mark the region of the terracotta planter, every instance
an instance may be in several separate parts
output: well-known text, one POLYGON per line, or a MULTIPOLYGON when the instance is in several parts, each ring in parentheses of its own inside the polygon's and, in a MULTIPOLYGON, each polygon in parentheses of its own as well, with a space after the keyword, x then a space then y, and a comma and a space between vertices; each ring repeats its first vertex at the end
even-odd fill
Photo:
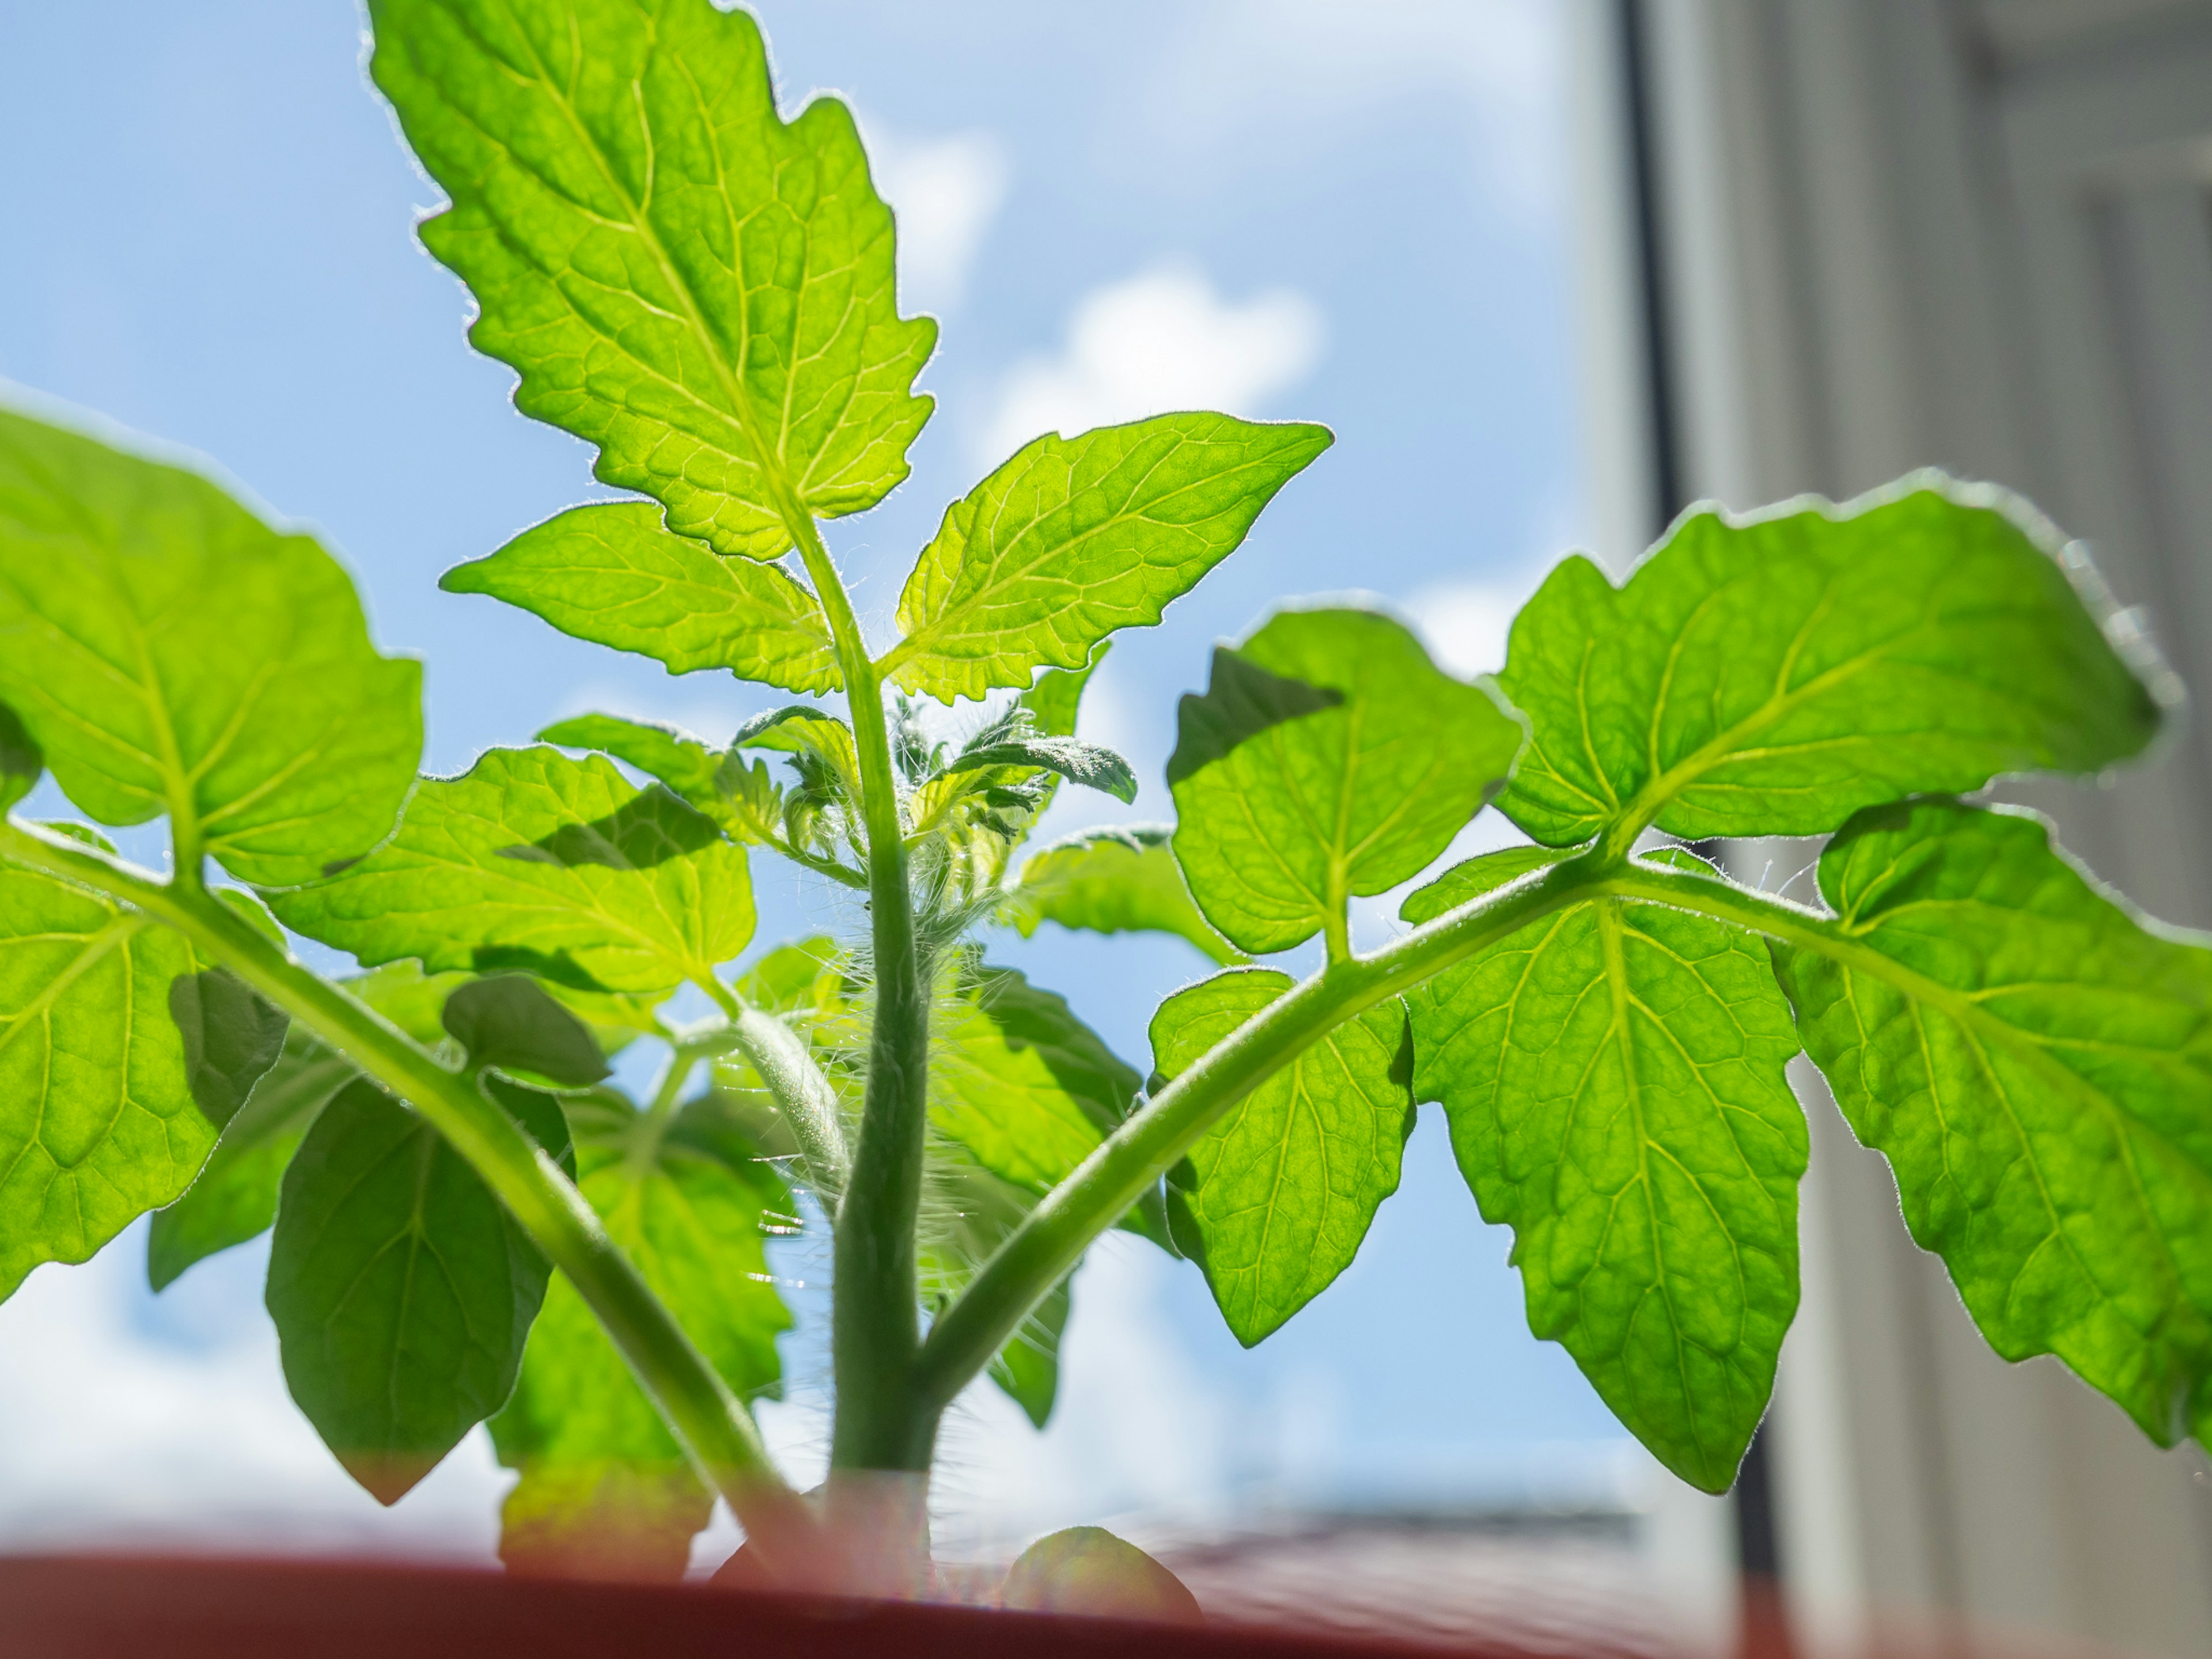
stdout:
MULTIPOLYGON (((400 1565, 76 1556, 0 1559, 0 1656, 7 1659, 688 1659, 693 1655, 735 1659, 1055 1659, 1141 1656, 1143 1659, 1350 1659, 1351 1655, 1436 1655, 1443 1650, 1219 1626, 1175 1627, 933 1605, 834 1601, 707 1586, 649 1588, 514 1578, 490 1571, 400 1565)), ((1448 1650, 1491 1659, 1528 1659, 1515 1648, 1474 1646, 1448 1650)), ((1557 1651, 1543 1659, 1579 1659, 1557 1651)))

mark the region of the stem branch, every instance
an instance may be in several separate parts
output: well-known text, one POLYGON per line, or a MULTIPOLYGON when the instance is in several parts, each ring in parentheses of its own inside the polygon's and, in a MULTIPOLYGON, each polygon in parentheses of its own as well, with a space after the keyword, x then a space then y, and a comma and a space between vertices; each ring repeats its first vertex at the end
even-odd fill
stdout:
POLYGON ((578 1189, 521 1128, 465 1077, 449 1070, 381 1017, 296 963, 221 902, 191 888, 173 885, 100 853, 8 822, 0 824, 0 856, 121 902, 179 931, 198 948, 422 1114, 461 1155, 583 1297, 704 1477, 726 1498, 774 1571, 805 1583, 820 1572, 817 1523, 803 1502, 775 1471, 744 1408, 610 1237, 578 1189))
POLYGON ((991 1362, 1036 1304, 1074 1267, 1091 1242, 1112 1225, 1238 1100, 1338 1025, 1540 918, 1601 890, 1608 871, 1586 855, 1565 860, 1492 891, 1432 921, 1370 956, 1334 961, 1238 1028, 1163 1088, 1103 1142, 1024 1219, 932 1329, 919 1361, 917 1382, 939 1411, 991 1362))

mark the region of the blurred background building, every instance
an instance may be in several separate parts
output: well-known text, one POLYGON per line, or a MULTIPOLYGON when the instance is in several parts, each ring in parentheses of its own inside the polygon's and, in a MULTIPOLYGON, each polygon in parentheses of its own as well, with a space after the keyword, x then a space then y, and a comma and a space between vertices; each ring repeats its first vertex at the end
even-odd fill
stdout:
MULTIPOLYGON (((788 109, 821 88, 851 98, 900 221, 905 300, 945 323, 925 382, 940 409, 895 498, 831 538, 878 623, 944 505, 1026 436, 1195 404, 1329 421, 1340 444, 1264 520, 1248 549, 1099 671, 1083 730, 1133 759, 1146 787, 1131 812, 1065 791, 1049 833, 1115 817, 1163 818, 1175 693, 1201 683, 1207 649, 1292 595, 1372 589, 1462 673, 1498 666, 1511 611, 1560 552, 1585 546, 1621 571, 1684 503, 1855 493, 1923 464, 2014 484, 2081 537, 2191 683, 2212 686, 2212 13, 2203 0, 1137 0, 1107 9, 1012 0, 758 0, 788 109)), ((2212 1489, 2200 1454, 2160 1454, 2050 1361, 2007 1368, 1980 1345, 1941 1270, 1905 1237, 1886 1167, 1857 1148, 1808 1073, 1816 1154, 1805 1204, 1806 1295, 1771 1419, 1738 1500, 1690 1493, 1627 1442, 1561 1351, 1528 1336, 1504 1233, 1481 1224, 1428 1108, 1395 1197, 1344 1279, 1259 1350, 1237 1348, 1193 1270, 1117 1238, 1079 1279, 1059 1413, 1042 1435, 986 1388, 955 1413, 938 1501, 946 1548, 987 1559, 1053 1526, 1102 1519, 1166 1553, 1212 1605, 1435 1636, 1498 1627, 1550 1650, 1734 1645, 1745 1572, 1779 1590, 1801 1646, 1838 1649, 1878 1629, 2016 1631, 2167 1656, 2203 1653, 2212 1628, 2212 1489)), ((509 372, 465 347, 464 295, 407 234, 434 201, 361 75, 356 0, 82 0, 64 8, 0 0, 0 378, 210 453, 280 512, 320 526, 361 577, 381 641, 427 659, 435 769, 589 708, 674 721, 719 738, 776 695, 615 659, 486 602, 437 594, 436 574, 593 491, 583 448, 511 410, 509 372)), ((82 1269, 41 1268, 0 1316, 0 1548, 111 1544, 491 1554, 503 1475, 480 1436, 388 1513, 349 1484, 286 1401, 259 1291, 265 1243, 204 1263, 159 1298, 143 1290, 142 1227, 82 1269)), ((2070 845, 2158 915, 2212 924, 2209 742, 2199 724, 2112 787, 2045 793, 2070 845)), ((1204 966, 1178 944, 1044 933, 993 952, 1063 993, 1131 1060, 1152 1006, 1204 966)), ((802 1238, 777 1259, 804 1311, 768 1428, 801 1474, 823 1454, 823 1250, 802 1238)), ((762 884, 763 945, 809 928, 828 896, 762 884)), ((1803 863, 1788 849, 1741 848, 1751 875, 1803 863)), ((1395 927, 1395 894, 1361 916, 1370 939, 1395 927)), ((1458 854, 1514 837, 1485 819, 1458 854)))

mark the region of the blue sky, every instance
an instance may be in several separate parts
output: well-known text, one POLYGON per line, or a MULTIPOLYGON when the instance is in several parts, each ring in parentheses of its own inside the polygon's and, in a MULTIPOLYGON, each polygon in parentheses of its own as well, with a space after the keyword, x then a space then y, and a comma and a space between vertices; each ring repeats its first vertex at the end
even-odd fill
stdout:
MULTIPOLYGON (((1290 596, 1370 589, 1416 620, 1442 658, 1467 672, 1496 666, 1510 605, 1582 525, 1559 21, 1541 0, 1143 0, 1115 7, 763 0, 787 108, 827 88, 854 101, 901 223, 908 304, 942 316, 944 344, 922 379, 941 404, 895 498, 830 535, 876 627, 944 506, 1023 436, 1196 404, 1329 422, 1340 441, 1266 516, 1246 547, 1155 629, 1126 636, 1097 680, 1085 734, 1122 748, 1146 782, 1134 811, 1064 793, 1055 823, 1168 816, 1161 778, 1177 694, 1202 682, 1207 650, 1290 596)), ((438 594, 436 574, 593 491, 582 446, 513 411, 510 372, 467 349, 465 295, 412 241, 411 219, 435 201, 362 78, 352 0, 82 0, 0 18, 1 378, 210 455, 276 511, 316 525, 359 576, 380 641, 428 662, 433 770, 588 707, 682 722, 716 738, 781 694, 616 658, 485 600, 438 594)), ((1619 1433, 1561 1352, 1527 1335, 1504 1232, 1481 1225, 1432 1121, 1410 1147, 1406 1184, 1341 1281, 1261 1349, 1239 1351, 1192 1270, 1121 1251, 1079 1281, 1065 1412, 1042 1439, 985 1399, 953 1429, 947 1501, 1045 1520, 1194 1503, 1476 1498, 1566 1468, 1619 1433)), ((198 1269, 158 1304, 137 1290, 136 1233, 69 1286, 49 1267, 0 1314, 0 1535, 154 1528, 219 1501, 246 1530, 306 1514, 344 1540, 483 1548, 498 1479, 477 1446, 388 1516, 350 1490, 282 1401, 252 1248, 198 1269)), ((1061 991, 1133 1060, 1152 1006, 1201 965, 1173 942, 1082 939, 1051 932, 996 954, 1061 991)), ((764 944, 808 926, 801 896, 763 869, 764 944)), ((815 1429, 798 1407, 777 1431, 803 1451, 815 1429)))

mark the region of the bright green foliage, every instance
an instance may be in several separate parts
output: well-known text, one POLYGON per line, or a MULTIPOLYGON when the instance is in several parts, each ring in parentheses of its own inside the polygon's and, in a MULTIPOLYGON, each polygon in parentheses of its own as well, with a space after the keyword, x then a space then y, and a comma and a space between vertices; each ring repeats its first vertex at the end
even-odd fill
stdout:
MULTIPOLYGON (((1157 623, 1332 440, 1325 428, 1189 412, 1030 444, 948 510, 897 599, 898 641, 873 662, 816 521, 871 507, 905 477, 935 325, 896 314, 892 228, 844 106, 826 98, 782 120, 757 25, 715 0, 370 0, 374 77, 451 204, 422 234, 477 296, 477 343, 520 371, 519 406, 597 445, 599 477, 652 498, 573 507, 447 576, 590 641, 817 697, 752 718, 723 745, 605 714, 561 721, 533 748, 490 750, 464 777, 421 780, 418 670, 376 654, 343 572, 197 474, 0 413, 0 810, 14 811, 46 775, 101 823, 172 822, 173 878, 125 865, 89 825, 0 824, 0 1297, 44 1261, 80 1261, 150 1207, 155 1283, 275 1222, 268 1291, 295 1399, 362 1483, 390 1502, 487 1417, 513 1468, 501 1552, 519 1569, 672 1578, 719 1490, 769 1563, 825 1565, 740 1405, 780 1385, 769 1234, 827 1224, 833 1254, 834 1474, 926 1468, 945 1406, 987 1373, 1041 1426, 1052 1411, 1076 1264, 1116 1224, 1198 1259, 1237 1337, 1258 1342, 1339 1276, 1395 1187, 1418 1098, 1438 1101, 1482 1213, 1512 1226, 1533 1328, 1563 1342, 1629 1428, 1686 1480, 1725 1487, 1764 1407, 1797 1293, 1796 1196, 1808 1137, 1784 1074, 1802 1039, 2000 1352, 2058 1354, 2163 1442, 2212 1426, 2212 952, 2137 921, 2064 860, 2037 821, 1937 799, 2013 771, 2095 772, 2144 750, 2167 692, 2040 520, 1999 493, 1926 477, 1863 504, 1686 518, 1622 588, 1570 559, 1521 615, 1498 684, 1443 674, 1401 623, 1359 609, 1289 609, 1214 657, 1206 691, 1183 699, 1168 777, 1176 826, 1099 830, 1022 854, 1063 781, 1135 797, 1127 764, 1075 735, 1082 690, 1119 629, 1157 623), (981 962, 977 926, 1171 933, 1226 968, 1158 1009, 1149 1091, 1058 995, 981 962), (1819 910, 1738 886, 1682 849, 1636 851, 1654 835, 1829 834, 1819 910), (783 945, 726 978, 754 934, 751 848, 829 883, 856 936, 783 945), (1353 900, 1415 882, 1497 793, 1538 843, 1465 863, 1413 893, 1403 937, 1354 939, 1353 900), (334 987, 289 957, 280 921, 374 969, 334 987), (635 1042, 665 1056, 649 1105, 608 1084, 610 1054, 635 1042), (1249 963, 1321 934, 1326 964, 1302 983, 1249 963), (946 731, 922 703, 1013 691, 946 731), (209 856, 253 889, 204 887, 209 856)), ((1188 1615, 1188 1594, 1126 1545, 1081 1530, 1032 1549, 1005 1587, 1010 1606, 1188 1615)))
POLYGON ((241 880, 278 886, 313 879, 331 862, 365 852, 389 832, 411 783, 422 743, 419 665, 379 656, 369 642, 360 606, 343 570, 308 537, 278 533, 202 477, 0 410, 0 701, 10 704, 70 799, 99 823, 130 826, 168 813, 183 847, 203 847, 241 880))
POLYGON ((430 969, 529 969, 562 984, 618 992, 665 994, 684 981, 706 979, 741 951, 753 932, 754 913, 744 853, 724 842, 714 824, 662 788, 635 789, 603 758, 572 761, 547 748, 489 751, 461 779, 425 781, 410 805, 399 836, 370 857, 318 885, 276 897, 275 909, 288 927, 377 964, 413 957, 430 969))
POLYGON ((1206 696, 1183 699, 1177 748, 1168 769, 1179 816, 1174 850, 1209 921, 1237 946, 1258 955, 1288 949, 1340 921, 1349 896, 1378 894, 1420 872, 1504 781, 1525 732, 1484 690, 1441 673, 1408 630, 1387 617, 1356 611, 1282 612, 1233 651, 1217 651, 1213 681, 1206 696))
POLYGON ((289 1031, 282 1056, 242 1108, 224 1127, 216 1148, 185 1195, 154 1216, 148 1242, 148 1279, 152 1289, 160 1291, 198 1261, 259 1236, 275 1219, 281 1182, 306 1132, 328 1101, 359 1075, 353 1065, 295 1026, 289 1031))
POLYGON ((1139 1089, 1139 1076, 1073 1014, 1062 997, 1032 986, 1017 971, 985 969, 963 977, 957 997, 933 1021, 931 1121, 937 1132, 963 1147, 983 1169, 1040 1197, 1070 1172, 1125 1115, 1139 1089))
POLYGON ((1811 508, 1741 522, 1710 511, 1686 517, 1619 590, 1586 558, 1563 561, 1516 621, 1502 688, 1534 722, 1535 737, 1500 807, 1536 841, 1559 847, 1582 842, 1613 825, 1649 823, 1680 837, 1819 834, 1836 830, 1855 808, 1918 793, 1975 789, 1997 775, 2037 769, 2087 774, 2141 752, 2157 726, 2157 707, 2023 521, 2024 505, 1932 477, 1875 505, 1811 508))
POLYGON ((1840 916, 1840 949, 1775 945, 1775 962, 1808 1046, 1858 1138, 1889 1157, 1913 1237, 1942 1256, 1980 1329, 2007 1358, 2052 1352, 2118 1403, 2161 1445, 2191 1434, 2212 1446, 2212 949, 2145 927, 2052 848, 2039 819, 1933 800, 1862 811, 1832 842, 1819 866, 1821 895, 1840 916))
MULTIPOLYGON (((266 1301, 278 1333, 285 1377, 294 1399, 349 1474, 384 1504, 396 1502, 434 1467, 468 1430, 501 1407, 513 1389, 526 1338, 545 1292, 549 1264, 477 1176, 427 1121, 365 1079, 349 1085, 321 1110, 286 1170, 272 1244, 266 1301)), ((568 1131, 551 1097, 508 1086, 498 1095, 548 1151, 566 1152, 568 1131)))
POLYGON ((1182 414, 1091 431, 1071 440, 1048 435, 1035 440, 951 508, 909 578, 896 611, 904 637, 882 660, 896 684, 944 699, 981 696, 992 687, 1029 687, 1037 667, 1083 668, 1096 646, 1119 629, 1157 623, 1165 608, 1235 549, 1273 495, 1333 441, 1326 428, 1301 423, 1261 425, 1211 414, 1182 414))
MULTIPOLYGON (((1765 1409, 1781 1344, 1798 1301, 1796 1188, 1808 1158, 1806 1123, 1784 1076, 1798 1042, 1759 940, 1728 924, 1658 907, 1601 899, 1561 910, 1409 992, 1419 1097, 1443 1103, 1457 1159, 1486 1220, 1512 1225, 1534 1333, 1562 1342, 1623 1422, 1674 1472, 1709 1492, 1726 1490, 1765 1409)), ((1421 922, 1546 860, 1516 849, 1462 865, 1407 901, 1405 919, 1421 922)))
POLYGON ((214 1145, 222 1120, 194 1097, 195 1077, 221 1113, 252 1085, 252 1076, 206 1072, 208 1054, 230 1048, 233 1064, 250 1065, 259 1052, 251 1040, 232 1044, 219 1030, 210 1042, 196 975, 207 970, 187 942, 143 917, 77 888, 0 862, 0 1299, 5 1299, 41 1261, 85 1261, 139 1214, 172 1201, 188 1185, 214 1145))
POLYGON ((622 761, 663 783, 680 799, 701 811, 711 813, 720 799, 715 781, 726 755, 672 726, 595 714, 574 717, 548 726, 537 734, 537 740, 566 748, 599 750, 622 761))
MULTIPOLYGON (((939 1156, 933 1167, 935 1205, 943 1210, 943 1219, 933 1225, 925 1222, 921 1269, 923 1299, 934 1313, 949 1305, 1035 1205, 1035 1193, 999 1178, 964 1156, 939 1156)), ((1015 1336, 993 1360, 987 1373, 1040 1430, 1048 1423, 1057 1396, 1060 1341, 1071 1310, 1070 1283, 1064 1279, 1030 1314, 1015 1336)))
MULTIPOLYGON (((1192 1147, 1184 1167, 1170 1176, 1169 1204, 1177 1243, 1200 1265, 1231 1332, 1249 1347, 1272 1333, 1349 1267, 1380 1205, 1399 1185, 1402 1147, 1414 1124, 1411 1052, 1403 1005, 1394 998, 1338 1027, 1241 1100, 1192 1147)), ((1156 1066, 1170 1079, 1291 988, 1290 977, 1271 969, 1228 972, 1176 993, 1155 1012, 1151 1030, 1156 1066)))
MULTIPOLYGON (((682 1575, 692 1535, 706 1524, 713 1501, 580 1297, 556 1277, 530 1340, 513 1398, 490 1425, 501 1462, 523 1474, 503 1509, 501 1556, 510 1567, 544 1571, 577 1570, 673 1579, 682 1575)), ((663 1122, 603 1095, 572 1105, 581 1188, 610 1231, 735 1391, 746 1398, 775 1391, 781 1374, 775 1340, 792 1322, 769 1277, 763 1246, 769 1231, 796 1225, 794 1203, 782 1182, 709 1096, 663 1122)))
POLYGON ((932 408, 908 388, 935 345, 935 323, 896 315, 891 214, 875 192, 849 110, 834 98, 816 99, 788 125, 778 117, 763 41, 751 17, 699 0, 374 0, 372 73, 422 162, 453 203, 421 227, 425 246, 468 283, 482 309, 471 340, 521 374, 516 405, 599 447, 599 477, 664 502, 672 532, 705 538, 720 552, 771 560, 790 547, 786 507, 830 518, 872 507, 908 475, 905 451, 932 408))
POLYGON ((817 600, 778 567, 719 556, 705 543, 667 531, 659 508, 650 502, 618 502, 579 506, 526 532, 495 555, 448 571, 440 584, 447 592, 486 594, 535 613, 566 634, 659 660, 674 674, 724 667, 745 678, 799 692, 833 691, 842 685, 826 620, 817 600))
POLYGON ((1035 852, 1022 866, 1019 881, 1008 902, 1009 920, 1024 937, 1031 936, 1042 921, 1107 934, 1139 931, 1167 933, 1188 940, 1219 966, 1229 966, 1244 959, 1200 915, 1168 841, 1171 831, 1164 826, 1118 826, 1079 833, 1035 852))
MULTIPOLYGON (((154 1215, 149 1238, 148 1273, 151 1287, 159 1291, 200 1260, 258 1236, 274 1222, 283 1176, 302 1138, 325 1104, 359 1074, 353 1065, 295 1024, 289 1029, 275 1066, 255 1085, 246 1103, 224 1125, 216 1149, 184 1196, 154 1215)), ((341 981, 350 994, 423 1045, 435 1047, 446 1035, 443 1016, 447 1000, 468 980, 463 974, 423 976, 417 963, 406 961, 341 981)), ((234 890, 216 895, 226 901, 240 897, 234 890)))

